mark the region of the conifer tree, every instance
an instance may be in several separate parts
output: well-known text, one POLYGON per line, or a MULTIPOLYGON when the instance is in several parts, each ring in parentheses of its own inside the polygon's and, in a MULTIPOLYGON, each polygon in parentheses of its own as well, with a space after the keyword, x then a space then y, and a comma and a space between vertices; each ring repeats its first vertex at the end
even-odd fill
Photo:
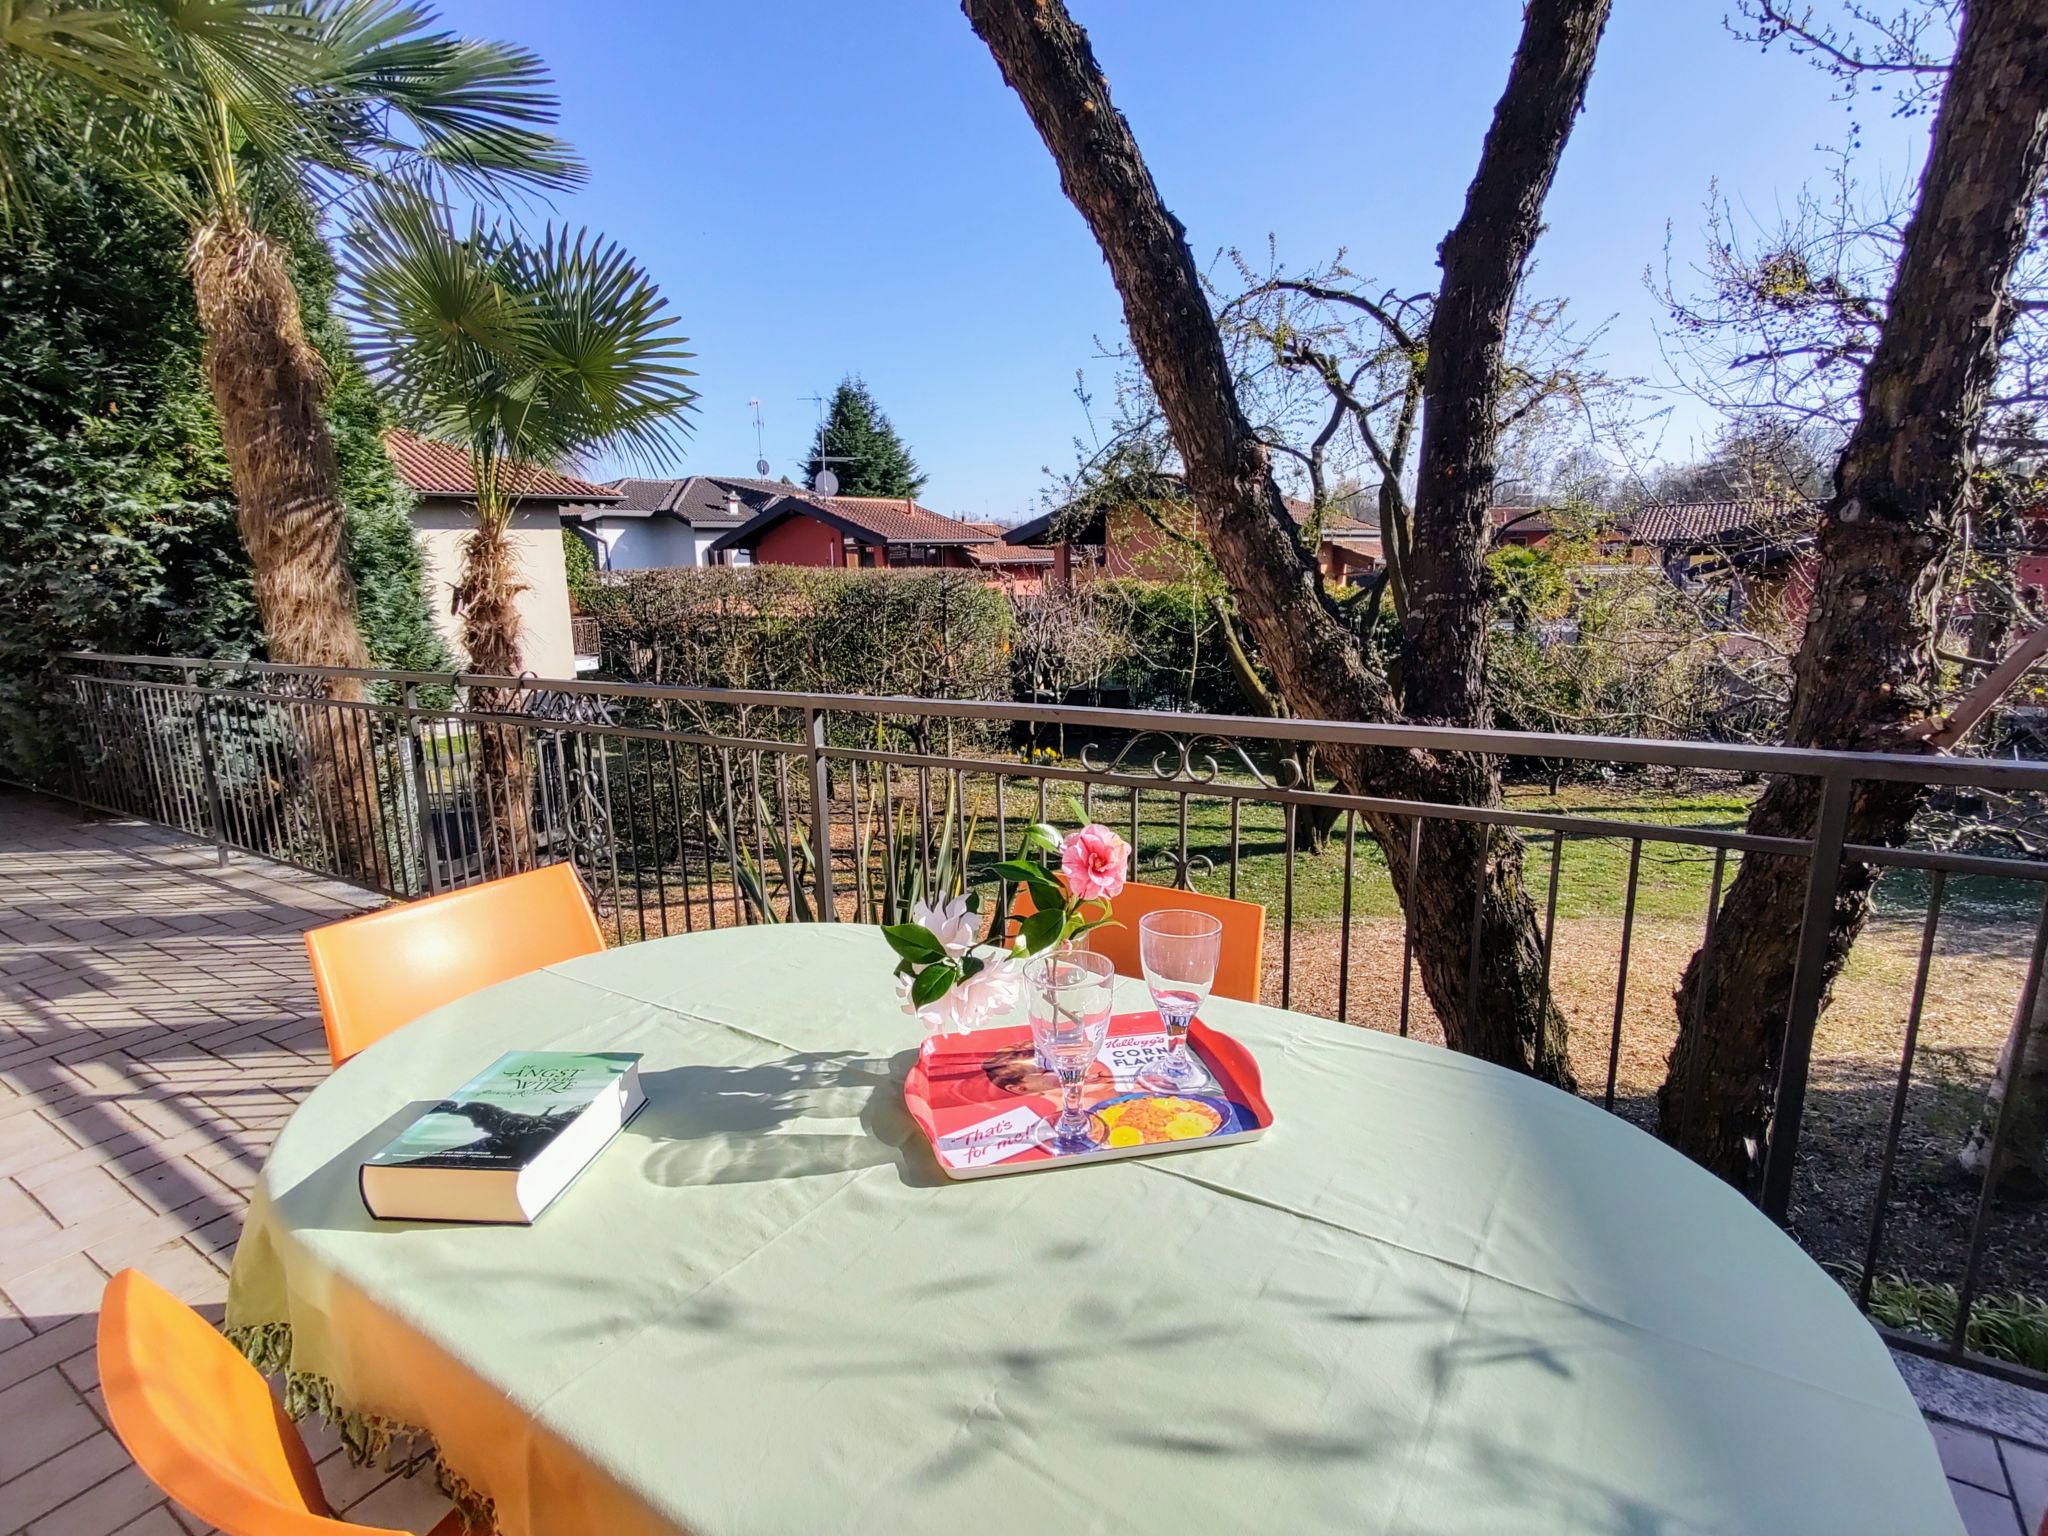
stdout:
POLYGON ((840 495, 860 497, 916 499, 927 479, 860 377, 850 375, 841 381, 832 398, 826 422, 820 427, 802 467, 802 484, 812 486, 820 468, 829 468, 837 477, 840 495))

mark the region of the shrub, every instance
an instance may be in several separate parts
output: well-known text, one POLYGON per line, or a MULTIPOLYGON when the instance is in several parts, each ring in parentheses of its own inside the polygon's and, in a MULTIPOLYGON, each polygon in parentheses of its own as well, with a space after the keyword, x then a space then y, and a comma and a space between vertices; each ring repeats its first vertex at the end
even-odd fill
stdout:
MULTIPOLYGON (((240 657, 261 654, 262 640, 216 419, 200 373, 200 335, 184 263, 185 233, 175 219, 132 186, 30 147, 19 170, 36 184, 37 219, 0 230, 0 581, 10 598, 0 609, 0 773, 33 782, 49 782, 59 773, 65 714, 53 696, 58 654, 71 649, 240 657)), ((381 444, 382 411, 329 308, 333 269, 316 237, 307 233, 296 264, 309 334, 330 364, 330 413, 350 517, 349 546, 367 642, 381 664, 430 670, 448 664, 424 603, 420 561, 400 488, 381 444)))
POLYGON ((617 678, 682 686, 959 699, 1006 699, 1009 695, 1010 612, 1004 594, 965 572, 945 570, 866 571, 764 565, 632 572, 611 578, 591 594, 590 608, 602 621, 604 670, 617 678))
MULTIPOLYGON (((1964 1340, 1965 1348, 1989 1358, 2019 1364, 2037 1371, 2048 1371, 2048 1303, 2022 1292, 1984 1294, 1974 1300, 1964 1340)), ((1869 1311, 1874 1321, 1944 1342, 1953 1336, 1959 1301, 1958 1291, 1952 1284, 1926 1282, 1898 1276, 1881 1276, 1873 1284, 1869 1311)), ((1857 1275, 1851 1270, 1844 1283, 1853 1286, 1857 1275)))
POLYGON ((1232 671, 1220 624, 1201 585, 1191 581, 1160 582, 1131 578, 1114 578, 1091 583, 1090 594, 1108 624, 1125 636, 1125 657, 1109 674, 1107 691, 1122 694, 1104 701, 1144 709, 1222 713, 1244 713, 1247 701, 1232 671))
POLYGON ((595 556, 588 542, 572 530, 564 528, 561 535, 564 554, 565 581, 576 612, 587 613, 591 611, 599 581, 595 556))

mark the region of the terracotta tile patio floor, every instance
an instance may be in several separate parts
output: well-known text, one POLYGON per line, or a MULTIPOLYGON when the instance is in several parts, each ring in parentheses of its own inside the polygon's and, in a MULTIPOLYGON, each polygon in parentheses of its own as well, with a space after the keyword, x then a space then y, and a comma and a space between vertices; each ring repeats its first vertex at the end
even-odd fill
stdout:
MULTIPOLYGON (((82 822, 69 808, 0 790, 0 1532, 35 1536, 174 1535, 206 1528, 164 1501, 105 1428, 93 1352, 96 1310, 106 1277, 125 1266, 139 1267, 217 1322, 246 1196, 272 1138, 302 1093, 330 1070, 299 934, 376 902, 361 891, 246 858, 220 869, 212 848, 140 823, 82 822)), ((324 1428, 305 1428, 332 1503, 355 1522, 423 1532, 447 1509, 428 1483, 353 1470, 324 1428)))
MULTIPOLYGON (((0 1536, 177 1536, 206 1528, 163 1500, 107 1431, 96 1382, 93 1337, 100 1291, 111 1272, 136 1265, 218 1321, 245 1199, 272 1138, 300 1096, 330 1070, 300 936, 304 929, 376 904, 356 889, 241 856, 222 869, 211 847, 139 822, 83 821, 70 808, 0 788, 0 1536)), ((1931 1425, 1971 1536, 2034 1536, 2048 1512, 2048 1450, 1937 1421, 1931 1425)), ((424 1532, 447 1508, 427 1483, 351 1469, 330 1434, 306 1426, 332 1504, 355 1522, 424 1532)))

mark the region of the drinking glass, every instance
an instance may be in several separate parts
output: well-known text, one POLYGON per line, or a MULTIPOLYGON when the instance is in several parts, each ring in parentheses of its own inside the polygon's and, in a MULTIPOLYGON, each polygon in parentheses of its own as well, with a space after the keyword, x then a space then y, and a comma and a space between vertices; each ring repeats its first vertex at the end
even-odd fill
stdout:
POLYGON ((1104 1046, 1113 1009, 1114 969, 1108 958, 1087 951, 1044 956, 1029 962, 1026 971, 1034 1042, 1041 1058, 1057 1076, 1062 1086, 1062 1110, 1057 1119, 1042 1120, 1030 1133, 1034 1143, 1058 1154, 1090 1151, 1106 1137, 1098 1118, 1080 1108, 1083 1080, 1104 1046))
POLYGON ((1150 1092, 1173 1093, 1208 1084, 1208 1078, 1186 1047, 1187 1028, 1213 986, 1220 958, 1222 925, 1216 917, 1190 910, 1168 909, 1145 914, 1139 921, 1140 963, 1166 1032, 1168 1047, 1166 1055, 1137 1074, 1136 1084, 1150 1092))

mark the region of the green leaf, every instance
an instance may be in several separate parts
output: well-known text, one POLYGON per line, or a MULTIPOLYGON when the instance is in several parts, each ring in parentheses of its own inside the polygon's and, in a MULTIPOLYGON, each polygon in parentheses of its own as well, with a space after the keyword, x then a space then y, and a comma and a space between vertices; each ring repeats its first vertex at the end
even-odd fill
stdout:
POLYGON ((1030 891, 1034 906, 1041 910, 1064 910, 1067 900, 1065 891, 1055 882, 1041 873, 1025 883, 1030 891))
POLYGON ((993 866, 992 873, 1010 883, 1023 883, 1048 880, 1047 872, 1040 866, 1022 858, 1009 858, 993 866))
POLYGON ((929 929, 919 924, 900 924, 883 927, 881 931, 885 939, 896 953, 908 961, 919 964, 928 964, 945 960, 947 952, 929 929))
POLYGON ((929 1005, 948 992, 959 978, 958 969, 949 961, 941 961, 928 966, 917 975, 911 990, 911 1001, 918 1007, 929 1005))
POLYGON ((1036 849, 1048 852, 1057 852, 1061 849, 1063 841, 1061 834, 1051 824, 1041 822, 1027 825, 1022 832, 1019 848, 1020 853, 1036 849))
POLYGON ((1020 928, 1021 952, 1030 955, 1038 954, 1058 943, 1065 930, 1066 915, 1062 907, 1052 906, 1040 910, 1024 920, 1020 928))

